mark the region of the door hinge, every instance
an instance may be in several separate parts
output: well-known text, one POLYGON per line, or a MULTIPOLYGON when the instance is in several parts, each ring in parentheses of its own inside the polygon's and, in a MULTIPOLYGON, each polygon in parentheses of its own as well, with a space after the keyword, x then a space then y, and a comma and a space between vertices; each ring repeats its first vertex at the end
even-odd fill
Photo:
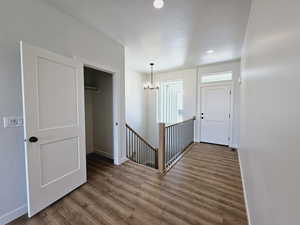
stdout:
POLYGON ((229 120, 231 118, 231 114, 229 112, 229 120))

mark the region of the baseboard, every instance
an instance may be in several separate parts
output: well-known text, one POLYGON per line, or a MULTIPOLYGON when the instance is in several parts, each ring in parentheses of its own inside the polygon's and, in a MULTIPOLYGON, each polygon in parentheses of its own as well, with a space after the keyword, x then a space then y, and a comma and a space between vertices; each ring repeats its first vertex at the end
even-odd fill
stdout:
POLYGON ((250 213, 247 197, 246 187, 245 184, 244 175, 242 163, 239 152, 238 153, 238 157, 240 169, 241 176, 243 189, 244 200, 246 208, 248 223, 249 225, 253 225, 252 224, 250 217, 250 213))
POLYGON ((106 152, 98 149, 95 149, 95 152, 107 158, 112 159, 113 159, 113 158, 112 154, 106 152))
POLYGON ((0 225, 4 225, 10 222, 27 213, 27 205, 24 205, 20 207, 11 211, 12 212, 9 212, 1 216, 0 217, 0 225))
POLYGON ((124 157, 126 158, 122 158, 119 163, 118 165, 120 165, 129 160, 127 159, 129 158, 124 157))
POLYGON ((239 148, 238 144, 234 143, 232 143, 232 144, 228 146, 231 148, 238 149, 239 148))

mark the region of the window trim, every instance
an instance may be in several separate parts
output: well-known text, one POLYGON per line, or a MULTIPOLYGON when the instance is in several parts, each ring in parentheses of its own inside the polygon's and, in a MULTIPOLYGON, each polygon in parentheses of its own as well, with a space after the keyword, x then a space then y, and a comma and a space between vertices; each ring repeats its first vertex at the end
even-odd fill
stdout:
POLYGON ((200 83, 203 84, 212 84, 228 82, 232 82, 234 78, 234 74, 232 70, 228 70, 230 71, 223 71, 211 73, 206 73, 201 75, 200 79, 200 83), (220 80, 214 81, 203 82, 203 78, 205 77, 214 76, 225 74, 229 74, 230 72, 231 76, 231 79, 220 80))

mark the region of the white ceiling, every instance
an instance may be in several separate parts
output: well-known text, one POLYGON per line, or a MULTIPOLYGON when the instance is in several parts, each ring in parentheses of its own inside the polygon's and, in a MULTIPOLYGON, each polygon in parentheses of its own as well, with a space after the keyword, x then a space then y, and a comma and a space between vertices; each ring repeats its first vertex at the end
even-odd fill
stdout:
POLYGON ((250 7, 250 0, 166 0, 164 9, 158 10, 153 8, 153 0, 47 0, 55 6, 65 12, 99 30, 107 34, 114 39, 126 46, 126 59, 128 64, 134 69, 141 72, 149 71, 149 62, 152 61, 156 63, 156 69, 161 71, 182 68, 193 67, 199 65, 224 61, 235 59, 240 57, 242 45, 245 33, 250 7), (206 51, 211 49, 215 50, 215 54, 207 54, 206 51))

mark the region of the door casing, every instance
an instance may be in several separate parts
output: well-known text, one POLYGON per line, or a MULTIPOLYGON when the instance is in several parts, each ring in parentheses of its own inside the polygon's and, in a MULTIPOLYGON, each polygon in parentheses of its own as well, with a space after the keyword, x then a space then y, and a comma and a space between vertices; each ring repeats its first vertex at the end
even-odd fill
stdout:
POLYGON ((78 60, 82 62, 84 67, 92 68, 93 69, 111 74, 113 78, 113 160, 115 165, 119 165, 123 163, 123 162, 127 160, 126 155, 126 153, 124 158, 124 154, 123 150, 125 149, 122 143, 122 130, 123 124, 125 127, 125 121, 122 120, 121 113, 120 103, 122 100, 122 94, 119 87, 123 84, 122 83, 121 74, 119 70, 112 68, 108 66, 104 65, 79 57, 74 56, 73 58, 78 60))

